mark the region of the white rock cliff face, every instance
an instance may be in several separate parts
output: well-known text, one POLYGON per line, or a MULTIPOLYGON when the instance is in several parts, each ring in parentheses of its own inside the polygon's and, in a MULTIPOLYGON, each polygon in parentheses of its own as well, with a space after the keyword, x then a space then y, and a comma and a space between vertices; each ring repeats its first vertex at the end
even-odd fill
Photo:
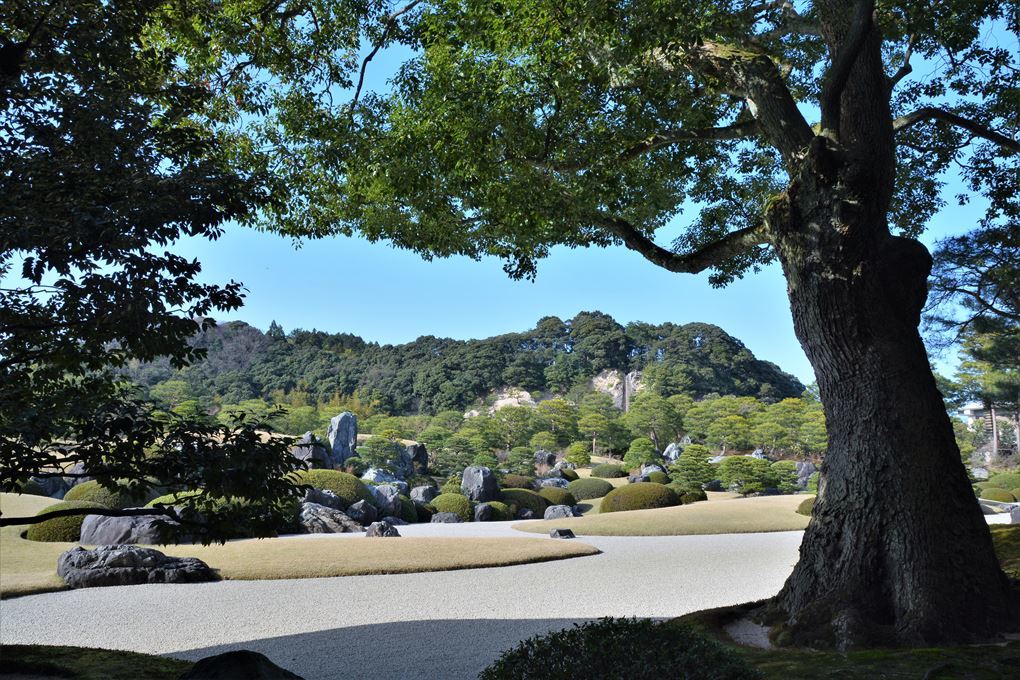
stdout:
POLYGON ((592 386, 594 390, 607 394, 613 398, 614 405, 624 411, 628 410, 631 398, 639 391, 644 388, 640 372, 635 371, 625 374, 615 369, 608 369, 601 372, 592 379, 592 386))

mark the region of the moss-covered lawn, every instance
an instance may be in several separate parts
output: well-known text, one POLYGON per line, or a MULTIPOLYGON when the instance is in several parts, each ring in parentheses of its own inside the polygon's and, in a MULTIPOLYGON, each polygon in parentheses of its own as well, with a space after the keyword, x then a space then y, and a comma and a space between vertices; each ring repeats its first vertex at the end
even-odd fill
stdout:
MULTIPOLYGON (((580 542, 509 538, 431 538, 369 539, 361 537, 323 537, 288 537, 231 541, 223 545, 202 546, 198 545, 163 546, 157 548, 170 555, 198 557, 217 570, 222 578, 236 580, 307 578, 391 573, 405 573, 514 565, 598 554, 599 550, 580 542)), ((55 572, 58 555, 76 545, 72 543, 41 543, 20 538, 24 527, 6 527, 0 534, 0 598, 64 589, 65 585, 55 572)), ((0 494, 0 512, 11 515, 32 514, 56 501, 40 497, 0 494)))
MULTIPOLYGON (((587 512, 580 518, 516 524, 512 528, 531 533, 547 533, 553 528, 570 528, 578 535, 639 536, 691 535, 766 532, 802 530, 807 526, 809 518, 795 512, 803 496, 790 495, 701 502, 688 505, 657 509, 620 512, 602 514, 587 512)), ((594 504, 598 498, 585 503, 594 504)))

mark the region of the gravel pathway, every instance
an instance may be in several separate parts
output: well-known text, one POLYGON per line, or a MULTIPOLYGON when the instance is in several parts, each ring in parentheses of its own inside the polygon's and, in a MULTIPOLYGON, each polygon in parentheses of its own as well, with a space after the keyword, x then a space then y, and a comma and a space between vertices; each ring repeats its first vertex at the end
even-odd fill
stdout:
MULTIPOLYGON (((0 602, 0 643, 64 644, 121 649, 195 659, 233 649, 253 649, 309 680, 377 678, 472 678, 502 652, 522 639, 582 620, 606 616, 671 617, 697 610, 765 598, 778 592, 796 560, 802 532, 669 537, 588 537, 580 539, 603 550, 601 555, 529 565, 431 573, 274 581, 233 581, 188 585, 154 585, 90 589, 30 596, 0 602)), ((404 535, 516 535, 507 523, 399 527, 404 535)), ((334 536, 307 540, 353 540, 334 536)))

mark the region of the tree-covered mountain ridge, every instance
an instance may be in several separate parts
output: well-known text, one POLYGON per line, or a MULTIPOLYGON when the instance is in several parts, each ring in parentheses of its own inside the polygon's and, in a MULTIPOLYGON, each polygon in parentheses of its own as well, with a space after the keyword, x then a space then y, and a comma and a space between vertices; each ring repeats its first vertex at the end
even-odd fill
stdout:
POLYGON ((202 358, 178 372, 166 360, 128 366, 127 376, 150 389, 168 381, 186 381, 194 395, 221 405, 300 392, 313 401, 324 402, 339 396, 355 396, 389 413, 404 415, 479 408, 491 403, 494 395, 520 388, 536 398, 553 395, 580 396, 598 384, 630 383, 666 396, 683 393, 697 399, 713 393, 755 397, 767 403, 802 394, 805 385, 773 363, 756 358, 742 342, 715 325, 695 322, 686 324, 633 322, 623 325, 602 312, 582 312, 565 321, 553 316, 542 317, 531 330, 481 339, 461 340, 423 336, 405 344, 375 344, 352 334, 295 329, 287 333, 274 321, 266 332, 240 320, 223 323, 196 334, 191 342, 205 352, 202 358))

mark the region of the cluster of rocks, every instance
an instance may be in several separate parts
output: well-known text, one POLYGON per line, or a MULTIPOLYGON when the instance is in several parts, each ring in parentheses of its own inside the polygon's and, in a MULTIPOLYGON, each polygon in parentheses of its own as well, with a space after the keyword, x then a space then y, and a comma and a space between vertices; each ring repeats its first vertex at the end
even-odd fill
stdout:
MULTIPOLYGON (((363 499, 347 506, 341 498, 331 491, 311 488, 307 490, 301 502, 297 521, 299 530, 303 533, 315 534, 332 533, 355 533, 366 531, 368 536, 381 535, 391 536, 396 534, 389 533, 383 534, 367 532, 376 524, 384 523, 391 527, 406 524, 400 517, 401 505, 398 488, 388 485, 374 486, 368 485, 374 496, 375 505, 363 499)), ((377 527, 376 532, 383 530, 377 527)))

